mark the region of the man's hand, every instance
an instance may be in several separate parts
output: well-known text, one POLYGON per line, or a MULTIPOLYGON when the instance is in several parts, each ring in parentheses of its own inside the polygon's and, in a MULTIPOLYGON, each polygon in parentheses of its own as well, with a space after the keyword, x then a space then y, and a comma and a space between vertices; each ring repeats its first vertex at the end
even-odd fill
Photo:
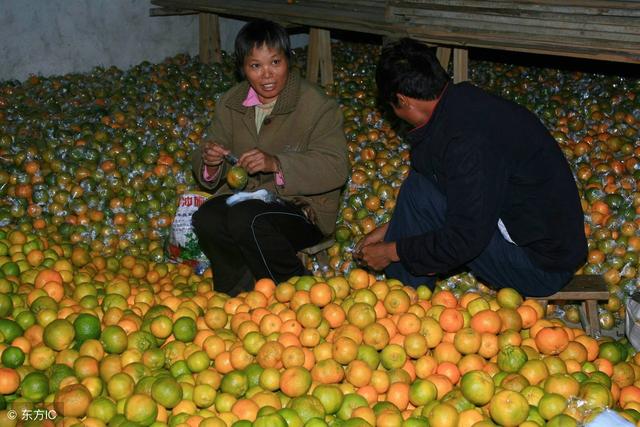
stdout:
POLYGON ((378 227, 369 233, 357 243, 354 252, 357 258, 361 256, 361 252, 364 247, 371 244, 382 242, 386 233, 389 224, 386 223, 379 227, 378 227))
POLYGON ((258 172, 269 173, 277 172, 278 168, 278 163, 275 156, 273 156, 257 148, 255 148, 242 154, 239 159, 238 165, 244 167, 250 175, 258 172))
POLYGON ((362 248, 360 252, 360 262, 375 271, 380 271, 387 267, 390 263, 399 261, 396 248, 396 242, 379 242, 367 245, 362 248))

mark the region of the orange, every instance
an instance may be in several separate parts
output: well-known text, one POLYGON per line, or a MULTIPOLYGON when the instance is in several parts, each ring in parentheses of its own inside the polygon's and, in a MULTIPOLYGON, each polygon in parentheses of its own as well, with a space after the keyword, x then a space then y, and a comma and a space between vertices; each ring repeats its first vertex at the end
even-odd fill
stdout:
POLYGON ((150 425, 155 421, 158 414, 158 408, 156 403, 152 398, 145 394, 135 394, 127 398, 124 407, 124 414, 127 420, 142 425, 150 425))
POLYGON ((619 398, 619 405, 624 409, 628 403, 633 402, 640 402, 640 388, 634 385, 630 385, 621 388, 619 398))
POLYGON ((441 313, 438 320, 444 332, 456 332, 462 328, 464 324, 464 320, 463 316, 461 312, 455 308, 445 308, 441 313))
POLYGON ((251 400, 247 399, 240 399, 235 402, 231 408, 231 412, 241 420, 255 421, 256 419, 259 408, 257 404, 251 400))
POLYGON ((467 372, 462 377, 460 384, 460 388, 464 397, 476 406, 482 406, 486 404, 490 401, 494 394, 495 387, 492 378, 485 372, 477 370, 475 371, 467 372))
POLYGON ((61 274, 57 271, 53 269, 42 269, 37 275, 35 279, 34 286, 37 288, 42 288, 46 283, 51 282, 64 283, 61 274))
POLYGON ((92 401, 92 396, 89 391, 84 385, 78 384, 72 384, 61 389, 54 397, 54 407, 57 413, 66 417, 84 417, 92 401))
POLYGON ((455 296, 451 291, 445 290, 441 290, 435 293, 434 293, 431 299, 431 304, 435 306, 439 305, 444 307, 453 308, 457 306, 458 304, 457 298, 455 296))
POLYGON ((502 288, 497 292, 496 299, 499 305, 504 308, 516 309, 523 303, 523 299, 521 295, 515 289, 511 288, 502 288))
POLYGON ((299 366, 289 368, 285 369, 280 378, 280 389, 286 396, 293 397, 303 396, 310 388, 312 380, 312 376, 308 370, 299 366))
POLYGON ((528 305, 521 305, 516 309, 522 320, 522 328, 527 329, 534 325, 538 318, 538 314, 536 310, 532 306, 528 305))
POLYGON ((577 396, 580 389, 580 383, 575 378, 570 375, 562 373, 557 373, 549 376, 544 383, 544 389, 545 393, 554 393, 559 394, 568 399, 573 396, 577 396))
POLYGON ((388 369, 395 369, 403 367, 407 359, 407 355, 404 348, 402 346, 395 344, 390 344, 383 349, 380 354, 380 359, 382 366, 388 369))
MULTIPOLYGON (((318 327, 322 319, 322 314, 320 308, 313 304, 309 303, 310 304, 304 304, 298 308, 296 315, 297 320, 303 327, 308 328, 314 328, 318 327)), ((374 314, 373 320, 375 320, 375 316, 374 314)))
POLYGON ((406 292, 402 289, 391 289, 384 299, 384 306, 388 313, 393 314, 399 313, 403 313, 407 311, 411 303, 410 299, 406 292))
POLYGON ((359 360, 352 360, 349 364, 346 370, 346 380, 356 387, 363 387, 369 384, 371 380, 372 376, 372 370, 366 362, 359 360))
POLYGON ((412 404, 417 407, 425 405, 435 400, 437 396, 437 389, 435 385, 431 382, 427 380, 422 379, 418 379, 411 384, 409 392, 409 399, 412 404))
POLYGON ((492 419, 500 425, 509 427, 518 425, 524 422, 527 418, 529 411, 529 405, 526 399, 519 393, 508 390, 504 390, 495 394, 491 399, 489 406, 489 411, 492 419))
POLYGON ((536 385, 540 383, 548 377, 549 373, 547 366, 543 361, 539 360, 529 360, 524 363, 524 365, 520 368, 519 373, 522 375, 528 380, 531 385, 536 385))
POLYGON ((546 420, 549 420, 558 415, 562 413, 566 409, 567 405, 567 399, 563 396, 559 394, 553 393, 545 393, 539 401, 537 406, 539 414, 546 420))
POLYGON ((565 329, 561 327, 544 327, 538 331, 535 337, 535 342, 537 347, 540 352, 546 355, 555 355, 560 353, 567 348, 569 342, 569 338, 565 329))
POLYGON ((330 303, 334 299, 335 295, 335 291, 328 284, 323 282, 320 282, 313 285, 309 291, 309 295, 311 303, 319 307, 323 307, 330 303))
POLYGON ((344 395, 340 388, 334 385, 319 385, 313 390, 312 395, 319 400, 324 408, 326 414, 335 414, 340 408, 342 404, 344 395))
POLYGON ((463 356, 460 354, 452 343, 445 342, 441 342, 433 351, 433 355, 439 363, 446 362, 450 362, 454 364, 458 363, 463 356))
MULTIPOLYGON (((354 268, 348 273, 347 279, 349 286, 353 289, 363 289, 369 286, 369 273, 362 269, 358 268, 354 268)), ((329 282, 330 286, 332 284, 329 282)))
POLYGON ((120 354, 126 350, 128 344, 128 340, 127 335, 123 328, 117 325, 110 325, 103 329, 102 334, 101 332, 100 340, 103 345, 104 349, 107 353, 116 354, 120 354))
POLYGON ((278 369, 272 368, 266 368, 261 372, 259 379, 259 385, 264 389, 272 391, 278 390, 280 385, 280 373, 278 369))
POLYGON ((433 406, 433 408, 428 412, 427 417, 430 426, 437 427, 455 427, 458 425, 459 415, 457 409, 453 406, 447 403, 438 403, 433 406))
POLYGON ((489 309, 478 312, 471 317, 470 327, 477 332, 482 333, 498 334, 500 332, 502 325, 502 320, 497 312, 496 312, 489 309))
POLYGON ((274 295, 276 289, 276 285, 274 281, 269 278, 262 278, 257 280, 254 287, 255 290, 260 292, 268 298, 274 295))
POLYGON ((345 374, 341 365, 335 359, 325 359, 317 362, 315 366, 311 370, 311 374, 313 381, 323 384, 335 384, 340 382, 344 378, 345 374))
POLYGON ((409 394, 410 388, 409 384, 404 383, 400 382, 397 382, 390 384, 386 394, 386 399, 393 404, 402 411, 406 409, 409 403, 409 394))
POLYGON ((460 353, 465 354, 472 354, 477 353, 480 348, 482 341, 482 337, 480 333, 471 328, 462 328, 456 332, 453 343, 455 347, 460 353))
POLYGON ((43 336, 43 340, 46 345, 54 350, 59 351, 69 348, 75 337, 75 330, 72 324, 67 319, 56 319, 47 325, 44 329, 43 336))
POLYGON ((332 355, 335 360, 342 365, 346 365, 350 362, 356 358, 358 350, 358 344, 352 339, 345 336, 337 338, 333 343, 332 348, 332 355))
POLYGON ((13 369, 4 367, 0 367, 0 395, 6 395, 14 393, 18 388, 20 384, 20 377, 17 372, 13 369))
POLYGON ((438 400, 442 399, 445 395, 453 389, 453 385, 447 377, 443 375, 437 374, 432 374, 425 378, 434 384, 438 390, 437 399, 438 400))
POLYGON ((406 336, 404 340, 404 344, 405 350, 408 356, 413 359, 417 359, 426 354, 428 348, 426 339, 421 333, 415 332, 417 333, 412 333, 406 336))
POLYGON ((598 357, 599 347, 598 343, 596 339, 587 335, 580 335, 575 338, 575 341, 583 345, 587 351, 587 361, 593 361, 598 357))
POLYGON ((421 330, 420 332, 426 337, 427 343, 428 348, 434 348, 443 340, 444 333, 438 322, 434 319, 429 317, 422 318, 421 330))
POLYGON ((116 400, 124 399, 132 395, 134 391, 135 382, 133 378, 128 374, 123 372, 119 372, 110 377, 107 381, 107 389, 109 396, 116 400))

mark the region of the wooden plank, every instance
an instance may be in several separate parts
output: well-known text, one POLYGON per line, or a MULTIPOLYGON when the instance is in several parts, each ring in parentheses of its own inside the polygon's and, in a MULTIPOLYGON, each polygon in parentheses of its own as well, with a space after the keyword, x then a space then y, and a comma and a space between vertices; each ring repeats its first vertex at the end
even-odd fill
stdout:
POLYGON ((457 83, 468 80, 468 49, 456 48, 454 50, 453 65, 454 83, 457 83))
POLYGON ((487 1, 451 0, 389 0, 387 16, 412 36, 424 41, 466 46, 474 46, 519 51, 630 62, 640 62, 640 18, 640 1, 617 2, 613 1, 600 2, 588 1, 533 1, 519 0, 513 1, 491 0, 487 1))
POLYGON ((421 25, 425 24, 436 25, 441 22, 448 26, 464 28, 482 28, 492 30, 514 30, 518 33, 545 31, 550 34, 564 33, 582 36, 586 33, 593 38, 606 38, 619 42, 625 40, 639 40, 640 20, 635 18, 627 19, 620 18, 618 23, 614 22, 600 23, 593 22, 587 23, 577 17, 569 18, 565 20, 553 19, 542 17, 526 17, 490 15, 476 13, 462 14, 446 11, 430 11, 420 10, 410 14, 396 14, 399 18, 398 22, 410 25, 421 25))
POLYGON ((320 46, 321 47, 320 54, 320 80, 322 86, 327 86, 333 84, 333 69, 330 30, 319 30, 320 46))
POLYGON ((587 37, 593 39, 609 40, 616 43, 631 42, 640 43, 640 20, 633 18, 626 19, 618 25, 614 24, 608 25, 583 22, 575 16, 573 22, 560 21, 546 17, 534 18, 523 18, 515 16, 491 15, 470 12, 462 14, 455 11, 423 9, 409 9, 397 14, 406 25, 450 27, 454 28, 492 31, 511 32, 518 34, 538 34, 558 37, 558 42, 561 43, 561 37, 587 37))
POLYGON ((198 11, 185 9, 159 7, 157 8, 150 8, 149 12, 149 16, 152 17, 177 16, 175 15, 191 15, 198 14, 198 11))
POLYGON ((200 61, 203 63, 208 64, 212 62, 222 62, 219 29, 219 19, 217 15, 208 13, 199 13, 199 49, 200 61))
POLYGON ((601 276, 595 275, 576 275, 562 290, 552 295, 544 298, 548 300, 607 300, 609 297, 609 293, 606 285, 601 276))
POLYGON ((182 7, 229 16, 240 16, 246 18, 257 18, 270 19, 276 21, 321 28, 326 28, 365 32, 374 34, 385 35, 397 34, 398 29, 396 29, 384 19, 384 9, 376 9, 363 16, 363 11, 357 12, 343 8, 339 9, 326 9, 331 12, 318 14, 318 7, 310 7, 305 5, 295 4, 288 5, 280 0, 238 0, 231 2, 220 0, 151 0, 152 4, 171 7, 182 7))
POLYGON ((387 5, 395 7, 423 7, 444 6, 450 9, 459 8, 470 8, 501 9, 527 12, 528 11, 546 12, 555 14, 621 16, 623 17, 637 15, 640 11, 638 1, 626 2, 604 1, 606 2, 584 1, 574 2, 565 0, 561 2, 556 0, 516 1, 499 0, 487 1, 461 0, 389 0, 387 5))
POLYGON ((315 28, 310 28, 307 58, 307 79, 315 83, 320 79, 320 83, 324 86, 333 83, 333 71, 330 32, 327 30, 315 28))
POLYGON ((319 35, 319 29, 315 28, 310 28, 309 33, 307 56, 307 69, 306 76, 307 80, 315 83, 318 79, 319 69, 320 44, 319 35))
POLYGON ((587 301, 583 304, 585 308, 587 320, 588 328, 588 334, 594 336, 599 337, 600 333, 600 327, 598 314, 598 310, 596 301, 587 301))
POLYGON ((520 52, 555 55, 569 57, 585 58, 608 61, 615 61, 635 63, 640 63, 640 54, 637 50, 614 47, 609 48, 600 46, 596 47, 568 45, 560 47, 557 43, 545 42, 529 43, 525 40, 512 40, 501 34, 484 34, 452 33, 445 29, 436 29, 430 28, 428 33, 418 28, 413 28, 404 27, 408 36, 427 43, 442 44, 469 47, 477 47, 520 52))
POLYGON ((436 57, 440 63, 442 67, 446 70, 448 70, 448 68, 451 56, 451 48, 440 46, 438 46, 436 52, 436 57))

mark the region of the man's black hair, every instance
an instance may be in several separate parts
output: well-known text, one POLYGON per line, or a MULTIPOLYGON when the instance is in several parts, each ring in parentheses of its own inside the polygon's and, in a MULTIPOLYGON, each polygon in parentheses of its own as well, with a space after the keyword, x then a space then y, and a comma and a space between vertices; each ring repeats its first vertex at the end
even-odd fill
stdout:
POLYGON ((237 69, 241 76, 244 77, 243 66, 246 58, 254 48, 259 48, 265 45, 270 48, 277 50, 282 51, 286 57, 288 62, 290 62, 291 56, 290 40, 287 31, 280 25, 274 22, 265 20, 255 20, 244 25, 238 34, 235 40, 235 57, 237 69))
POLYGON ((450 81, 450 77, 440 64, 436 57, 433 49, 420 42, 408 38, 404 38, 386 46, 382 50, 376 73, 376 79, 380 101, 397 105, 397 94, 401 94, 412 98, 424 100, 435 100, 442 92, 446 84, 450 81))

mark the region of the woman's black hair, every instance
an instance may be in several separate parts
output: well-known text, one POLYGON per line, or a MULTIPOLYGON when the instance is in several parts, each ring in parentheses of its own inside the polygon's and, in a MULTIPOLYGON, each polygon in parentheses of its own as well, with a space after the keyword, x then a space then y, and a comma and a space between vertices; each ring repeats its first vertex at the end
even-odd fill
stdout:
POLYGON ((254 48, 259 48, 265 45, 270 48, 282 51, 286 57, 288 63, 290 63, 291 55, 290 39, 286 30, 280 25, 274 22, 265 20, 255 20, 244 25, 236 37, 235 42, 235 57, 237 69, 241 76, 244 77, 243 66, 246 58, 254 48))
POLYGON ((412 98, 424 100, 435 100, 442 92, 446 84, 450 81, 450 77, 440 64, 436 57, 433 49, 420 42, 408 38, 404 38, 396 42, 385 46, 382 50, 376 73, 376 80, 380 101, 397 105, 397 94, 401 94, 412 98))

